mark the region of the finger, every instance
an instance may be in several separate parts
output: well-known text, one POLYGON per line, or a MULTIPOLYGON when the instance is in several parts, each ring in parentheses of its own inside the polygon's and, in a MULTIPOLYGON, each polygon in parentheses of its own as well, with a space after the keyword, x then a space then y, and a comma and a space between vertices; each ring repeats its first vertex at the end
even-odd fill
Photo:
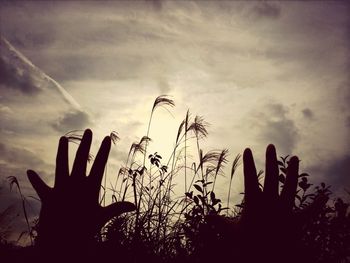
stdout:
POLYGON ((86 173, 86 168, 89 155, 90 145, 91 147, 92 136, 92 132, 90 129, 86 129, 82 138, 81 142, 77 151, 75 159, 72 170, 72 177, 75 178, 80 178, 85 177, 86 173))
POLYGON ((31 170, 27 170, 27 176, 30 182, 37 193, 39 197, 42 201, 46 199, 48 196, 51 190, 51 188, 41 179, 37 173, 31 170))
POLYGON ((293 208, 294 203, 295 199, 295 195, 297 187, 298 179, 299 161, 298 157, 294 156, 290 159, 287 169, 287 174, 285 183, 281 193, 281 199, 285 208, 289 210, 293 208))
POLYGON ((56 166, 55 183, 55 187, 60 187, 62 186, 64 181, 68 178, 69 174, 68 155, 68 139, 64 136, 60 138, 57 154, 56 161, 56 166))
POLYGON ((129 202, 116 202, 106 207, 102 207, 102 216, 103 224, 104 224, 112 218, 116 216, 118 216, 124 213, 133 211, 137 208, 136 207, 133 203, 129 202))
POLYGON ((244 150, 243 159, 244 181, 245 193, 245 201, 247 206, 249 206, 258 200, 259 198, 260 191, 258 179, 254 162, 253 156, 251 150, 248 148, 244 150))
POLYGON ((274 146, 275 145, 270 144, 267 148, 266 153, 266 169, 264 185, 264 194, 267 198, 269 201, 276 200, 277 200, 278 194, 278 177, 279 173, 277 159, 276 154, 276 150, 274 146))
POLYGON ((111 140, 109 136, 106 136, 103 141, 100 148, 90 172, 90 176, 89 177, 92 183, 93 188, 96 189, 98 195, 100 187, 100 186, 104 172, 105 166, 107 161, 111 146, 111 140))

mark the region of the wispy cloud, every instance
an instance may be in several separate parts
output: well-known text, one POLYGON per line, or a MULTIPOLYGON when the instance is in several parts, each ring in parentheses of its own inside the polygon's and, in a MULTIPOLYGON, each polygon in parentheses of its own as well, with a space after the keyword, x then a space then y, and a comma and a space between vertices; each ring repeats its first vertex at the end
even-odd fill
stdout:
POLYGON ((0 39, 0 45, 1 49, 0 56, 0 70, 3 75, 2 82, 7 88, 15 88, 20 90, 25 93, 30 93, 37 92, 43 89, 50 87, 56 88, 68 104, 76 109, 81 109, 79 103, 56 81, 46 74, 41 70, 37 67, 27 58, 19 51, 14 48, 6 39, 1 36, 0 39))
MULTIPOLYGON (((40 2, 3 2, 0 10, 2 33, 12 47, 1 39, 0 69, 2 76, 0 101, 1 135, 4 145, 30 150, 48 163, 53 163, 59 135, 71 129, 91 127, 97 141, 112 130, 117 130, 123 139, 118 143, 118 152, 111 153, 111 161, 116 165, 121 162, 131 143, 144 135, 148 114, 155 97, 164 93, 172 94, 177 106, 173 111, 174 118, 157 111, 151 136, 154 140, 151 146, 158 152, 172 144, 177 128, 188 108, 195 114, 203 115, 211 125, 205 148, 229 148, 231 153, 237 153, 247 146, 252 147, 261 168, 266 144, 275 142, 279 154, 299 154, 306 169, 318 166, 319 170, 313 169, 315 181, 330 176, 331 170, 340 171, 346 162, 341 160, 348 152, 349 140, 350 92, 348 75, 349 69, 349 4, 345 2, 282 2, 190 1, 110 1, 102 4, 98 1, 40 2)), ((340 177, 332 183, 341 185, 344 177, 340 177)))

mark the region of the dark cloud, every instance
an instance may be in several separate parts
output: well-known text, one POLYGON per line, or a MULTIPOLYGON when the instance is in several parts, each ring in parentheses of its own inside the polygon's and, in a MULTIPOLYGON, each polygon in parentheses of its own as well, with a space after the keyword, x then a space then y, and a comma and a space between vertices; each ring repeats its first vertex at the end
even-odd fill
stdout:
POLYGON ((350 117, 349 115, 346 119, 346 126, 350 128, 350 117))
POLYGON ((13 176, 17 178, 21 184, 23 188, 23 193, 33 193, 32 189, 26 175, 26 170, 31 169, 37 171, 41 176, 45 180, 52 176, 46 172, 49 171, 53 171, 53 166, 46 163, 33 152, 29 151, 25 149, 2 143, 0 143, 0 180, 6 180, 9 176, 13 176))
POLYGON ((152 75, 152 65, 147 60, 140 56, 134 54, 127 56, 121 54, 118 58, 104 54, 67 54, 63 53, 52 56, 52 61, 48 64, 45 62, 39 62, 39 64, 44 64, 46 73, 61 82, 79 79, 82 80, 90 79, 101 80, 126 80, 144 77, 148 75, 152 75))
POLYGON ((326 179, 328 184, 332 185, 333 190, 337 191, 341 191, 345 189, 350 190, 350 155, 346 155, 338 159, 332 161, 328 166, 325 171, 326 179))
POLYGON ((8 102, 14 98, 20 97, 21 103, 23 106, 23 98, 20 96, 14 96, 13 92, 19 90, 23 93, 40 93, 41 96, 37 96, 36 99, 40 97, 42 99, 44 95, 47 101, 52 98, 54 93, 53 90, 56 90, 69 105, 74 108, 80 108, 79 104, 72 97, 61 85, 49 76, 44 73, 41 69, 37 67, 26 57, 5 39, 1 37, 0 54, 0 72, 5 77, 0 80, 0 87, 10 89, 5 93, 6 99, 2 95, 0 98, 0 103, 4 100, 8 102))
POLYGON ((266 130, 261 134, 266 140, 271 142, 277 146, 280 150, 282 152, 286 154, 292 154, 297 141, 297 136, 298 134, 296 130, 294 122, 291 120, 283 119, 285 120, 275 121, 268 120, 266 124, 266 130))
POLYGON ((16 53, 12 51, 5 40, 0 36, 0 76, 1 74, 0 83, 0 87, 1 89, 5 88, 18 90, 25 94, 36 94, 41 90, 39 86, 40 83, 33 77, 32 72, 28 68, 23 62, 20 57, 18 57, 16 53))
POLYGON ((19 184, 23 195, 26 200, 26 210, 30 222, 39 215, 40 204, 41 203, 29 196, 36 196, 36 194, 29 182, 26 175, 26 169, 32 169, 38 172, 43 179, 48 183, 48 178, 53 176, 46 173, 45 171, 54 170, 52 166, 47 164, 34 153, 25 149, 2 143, 0 143, 0 214, 7 209, 9 209, 6 216, 3 221, 0 219, 0 231, 4 229, 9 231, 8 236, 8 240, 17 240, 21 233, 27 229, 23 211, 22 200, 17 188, 14 184, 10 190, 10 183, 8 179, 9 176, 13 176, 17 178, 19 184))
MULTIPOLYGON (((161 9, 162 3, 158 1, 141 1, 129 3, 123 1, 110 4, 107 8, 93 2, 79 6, 79 2, 63 4, 56 2, 49 6, 45 3, 39 3, 24 4, 16 8, 8 8, 8 12, 2 11, 5 23, 2 30, 7 39, 33 61, 34 64, 43 69, 47 74, 60 82, 81 79, 115 80, 136 79, 146 79, 158 80, 159 70, 174 62, 167 60, 169 49, 163 47, 171 47, 184 38, 174 39, 175 35, 172 29, 166 26, 169 20, 161 17, 159 23, 144 15, 155 9, 161 9), (106 15, 97 14, 96 8, 106 15), (39 14, 44 8, 45 15, 39 14), (16 21, 10 18, 16 16, 16 21), (29 14, 24 16, 23 12, 29 14)), ((177 17, 172 17, 172 23, 176 23, 177 17)))
POLYGON ((71 111, 66 113, 57 120, 57 122, 52 124, 52 127, 56 130, 60 132, 65 133, 74 130, 79 130, 87 128, 92 124, 90 118, 88 114, 82 111, 71 111))
POLYGON ((302 113, 305 118, 309 120, 312 120, 314 118, 314 114, 312 110, 308 108, 306 108, 302 110, 302 113))
POLYGON ((267 18, 276 19, 280 17, 281 12, 281 8, 275 4, 273 3, 263 2, 259 2, 254 6, 252 10, 257 18, 267 18))
POLYGON ((151 3, 153 8, 154 8, 155 11, 161 11, 162 9, 162 1, 164 0, 144 0, 147 2, 151 3))
POLYGON ((159 79, 158 82, 158 87, 160 91, 160 94, 168 94, 171 90, 171 88, 168 82, 163 78, 161 79, 159 79))
MULTIPOLYGON (((21 149, 14 146, 3 144, 5 143, 0 143, 0 155, 2 160, 6 163, 10 165, 18 166, 22 166, 23 162, 26 165, 33 167, 37 167, 41 166, 45 164, 37 155, 32 152, 25 149, 21 149)), ((14 174, 9 174, 12 175, 14 174)))
MULTIPOLYGON (((1 178, 3 179, 0 179, 0 198, 2 201, 0 204, 0 213, 2 212, 10 206, 12 206, 12 207, 9 212, 13 212, 13 208, 20 202, 20 200, 15 191, 10 191, 10 187, 9 180, 5 178, 1 178), (8 201, 4 202, 5 198, 8 201)), ((2 222, 1 217, 0 218, 0 226, 1 228, 1 223, 6 223, 4 222, 2 222)))
POLYGON ((272 143, 277 147, 278 151, 284 154, 292 154, 295 147, 297 143, 299 136, 298 131, 295 124, 293 120, 288 117, 288 108, 287 108, 281 104, 276 103, 274 104, 270 104, 264 107, 262 112, 255 112, 252 121, 251 125, 256 131, 256 135, 259 140, 263 140, 266 144, 272 143))
POLYGON ((340 196, 345 194, 344 190, 350 191, 350 173, 349 175, 350 167, 350 154, 346 154, 338 158, 332 159, 327 160, 327 163, 321 163, 317 165, 314 165, 308 168, 308 172, 312 175, 313 178, 318 178, 319 182, 321 180, 328 185, 331 185, 331 189, 335 194, 340 196))
MULTIPOLYGON (((22 200, 17 188, 14 185, 11 190, 10 186, 9 181, 5 179, 0 179, 0 237, 6 238, 6 240, 13 241, 17 241, 20 236, 21 236, 22 232, 27 231, 27 226, 22 205, 22 200)), ((36 200, 29 197, 29 195, 25 194, 24 197, 26 200, 25 204, 26 206, 26 211, 30 225, 34 219, 38 217, 40 208, 40 202, 36 200)), ((28 236, 22 235, 21 241, 25 243, 29 240, 25 240, 28 236)), ((21 180, 19 183, 22 191, 23 191, 22 186, 23 182, 21 180)))

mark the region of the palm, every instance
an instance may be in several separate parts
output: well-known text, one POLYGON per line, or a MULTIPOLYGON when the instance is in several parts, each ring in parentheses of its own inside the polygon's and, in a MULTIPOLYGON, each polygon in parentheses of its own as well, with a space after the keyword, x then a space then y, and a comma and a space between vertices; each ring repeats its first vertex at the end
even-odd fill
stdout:
POLYGON ((83 249, 94 244, 95 236, 106 222, 113 217, 125 212, 134 210, 134 204, 127 202, 118 202, 106 207, 101 207, 98 202, 100 186, 111 145, 110 137, 106 137, 103 141, 90 172, 89 176, 86 176, 86 169, 92 137, 92 132, 86 129, 76 155, 71 174, 69 177, 68 158, 68 139, 64 137, 60 138, 56 162, 56 171, 54 188, 48 187, 34 171, 28 170, 28 177, 39 196, 42 202, 42 206, 40 214, 39 223, 38 238, 37 242, 39 246, 50 249, 61 248, 83 249))

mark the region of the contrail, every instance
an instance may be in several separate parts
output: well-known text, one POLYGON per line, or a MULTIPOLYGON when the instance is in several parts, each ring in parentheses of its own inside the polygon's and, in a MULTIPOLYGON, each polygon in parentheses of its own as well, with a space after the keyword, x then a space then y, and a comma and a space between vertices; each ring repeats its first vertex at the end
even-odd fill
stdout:
POLYGON ((78 110, 80 111, 82 110, 80 105, 65 89, 56 81, 46 74, 42 72, 45 78, 50 82, 54 84, 54 85, 62 95, 65 100, 78 110))
POLYGON ((37 67, 24 55, 9 43, 5 38, 1 36, 1 42, 4 43, 6 48, 13 54, 23 63, 29 67, 35 72, 38 74, 49 83, 53 84, 66 102, 77 110, 82 111, 82 109, 79 103, 63 88, 60 84, 37 67))

